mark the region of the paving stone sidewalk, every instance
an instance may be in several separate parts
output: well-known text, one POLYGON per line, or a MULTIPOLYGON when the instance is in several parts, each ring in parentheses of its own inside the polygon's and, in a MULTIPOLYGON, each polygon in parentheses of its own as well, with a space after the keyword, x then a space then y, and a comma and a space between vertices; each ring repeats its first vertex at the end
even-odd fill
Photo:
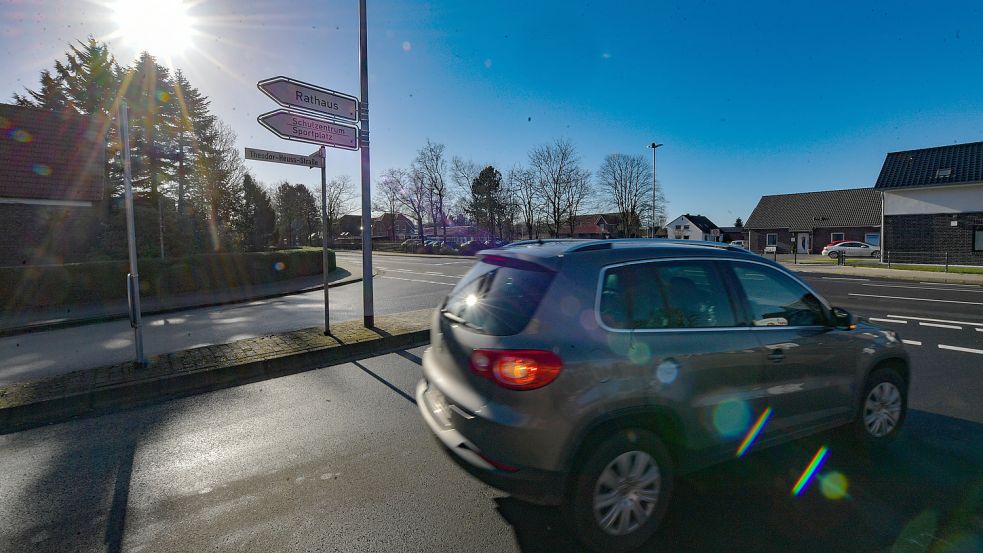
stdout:
POLYGON ((333 325, 331 336, 324 336, 322 328, 316 327, 180 351, 153 357, 144 368, 130 362, 77 371, 42 380, 11 385, 0 389, 0 434, 67 419, 76 416, 124 408, 258 381, 423 345, 428 342, 431 310, 426 309, 376 317, 375 328, 364 328, 361 321, 349 321, 333 325))

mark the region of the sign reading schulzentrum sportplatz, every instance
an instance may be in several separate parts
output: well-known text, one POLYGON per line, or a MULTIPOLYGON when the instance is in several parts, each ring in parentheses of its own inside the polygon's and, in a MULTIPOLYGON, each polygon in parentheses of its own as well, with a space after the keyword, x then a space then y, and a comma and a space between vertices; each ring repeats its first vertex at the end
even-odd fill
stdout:
POLYGON ((355 97, 342 93, 285 77, 279 76, 256 83, 258 88, 265 94, 284 107, 294 107, 326 115, 353 122, 358 121, 358 101, 355 97))
POLYGON ((303 166, 310 168, 318 167, 319 168, 323 166, 323 161, 317 151, 314 155, 309 156, 245 147, 245 159, 271 162, 303 166))
POLYGON ((280 137, 285 139, 345 149, 358 150, 358 129, 353 126, 310 116, 297 114, 283 109, 260 115, 257 119, 259 123, 280 137))

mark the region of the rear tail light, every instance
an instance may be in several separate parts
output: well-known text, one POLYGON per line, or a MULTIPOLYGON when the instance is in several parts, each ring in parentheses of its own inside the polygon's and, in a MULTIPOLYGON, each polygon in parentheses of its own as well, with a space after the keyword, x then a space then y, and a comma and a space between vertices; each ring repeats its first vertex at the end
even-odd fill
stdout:
POLYGON ((472 352, 470 360, 470 367, 473 372, 503 387, 514 390, 530 390, 542 387, 553 381, 559 374, 563 365, 562 359, 554 353, 546 350, 499 350, 477 349, 472 352))

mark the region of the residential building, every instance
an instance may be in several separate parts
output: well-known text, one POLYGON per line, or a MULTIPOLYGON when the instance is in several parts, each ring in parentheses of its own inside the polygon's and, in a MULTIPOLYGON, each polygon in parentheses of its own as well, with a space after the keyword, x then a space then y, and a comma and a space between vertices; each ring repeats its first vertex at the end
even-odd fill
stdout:
POLYGON ((397 213, 394 218, 393 213, 385 213, 377 217, 373 218, 372 227, 372 238, 403 240, 417 236, 415 226, 409 218, 402 214, 397 213))
POLYGON ((108 205, 105 200, 105 162, 107 122, 103 118, 79 115, 68 111, 50 111, 11 105, 0 104, 0 265, 46 264, 86 260, 81 257, 90 249, 105 218, 108 205))
POLYGON ((886 157, 875 186, 883 200, 884 253, 898 259, 916 262, 983 265, 983 141, 890 153, 886 157))
POLYGON ((564 225, 560 228, 559 237, 568 238, 620 238, 624 236, 622 225, 622 218, 620 213, 601 213, 597 214, 592 214, 580 215, 576 217, 572 235, 568 225, 564 225))
POLYGON ((800 253, 820 253, 824 246, 837 240, 862 241, 876 246, 880 244, 881 205, 880 193, 872 188, 860 188, 763 196, 744 225, 747 236, 746 246, 753 251, 761 252, 773 246, 779 253, 789 253, 794 249, 800 253))
POLYGON ((664 226, 668 234, 668 238, 673 239, 696 240, 717 241, 721 240, 721 229, 705 216, 699 215, 684 214, 671 221, 664 226))
POLYGON ((746 233, 744 227, 720 227, 720 242, 729 243, 738 240, 746 240, 746 233))

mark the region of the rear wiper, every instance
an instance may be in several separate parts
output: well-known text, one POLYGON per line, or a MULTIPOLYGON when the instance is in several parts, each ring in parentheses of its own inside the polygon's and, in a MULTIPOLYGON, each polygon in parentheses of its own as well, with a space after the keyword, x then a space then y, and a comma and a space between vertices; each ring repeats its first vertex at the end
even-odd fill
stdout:
POLYGON ((441 314, 445 317, 454 322, 462 325, 466 327, 471 328, 477 330, 483 330, 483 328, 473 324, 458 316, 452 313, 445 309, 441 309, 441 314))

